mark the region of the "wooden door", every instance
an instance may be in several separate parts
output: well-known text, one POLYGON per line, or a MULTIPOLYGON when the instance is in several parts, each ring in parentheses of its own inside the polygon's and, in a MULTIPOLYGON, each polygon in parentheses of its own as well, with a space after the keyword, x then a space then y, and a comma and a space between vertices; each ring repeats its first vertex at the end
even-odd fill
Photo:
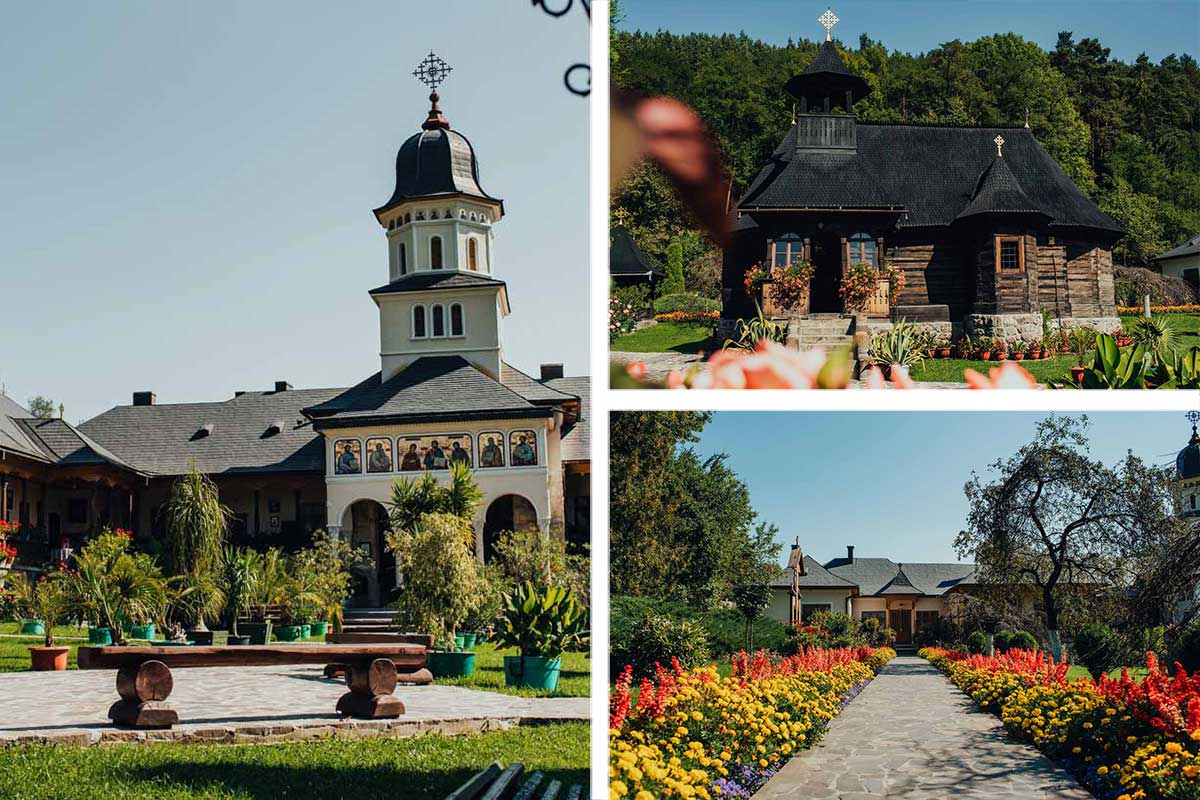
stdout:
POLYGON ((890 611, 891 621, 890 626, 896 633, 896 644, 911 644, 913 639, 912 634, 912 621, 911 619, 912 611, 908 609, 895 609, 890 611))
POLYGON ((820 235, 811 238, 811 256, 814 272, 810 287, 810 309, 812 313, 821 313, 840 312, 843 307, 838 292, 841 281, 843 254, 843 249, 837 236, 820 235))

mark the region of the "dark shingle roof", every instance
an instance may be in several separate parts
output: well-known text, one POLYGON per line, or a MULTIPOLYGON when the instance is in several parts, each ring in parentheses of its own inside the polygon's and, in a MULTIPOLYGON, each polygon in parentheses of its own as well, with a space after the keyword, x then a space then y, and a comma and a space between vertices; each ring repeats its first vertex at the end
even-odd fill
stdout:
POLYGON ((118 406, 82 424, 79 429, 140 471, 157 475, 179 475, 187 472, 193 460, 198 470, 208 474, 286 472, 324 473, 324 444, 300 409, 336 397, 343 389, 316 389, 275 392, 248 392, 230 400, 218 402, 140 406, 118 406), (213 425, 211 435, 198 438, 194 435, 202 426, 213 425), (272 424, 283 419, 285 423, 280 433, 268 433, 272 424))
POLYGON ((1023 128, 974 128, 856 123, 857 151, 843 154, 796 149, 797 127, 793 125, 766 165, 760 171, 739 203, 739 209, 844 208, 905 208, 900 227, 942 226, 951 224, 973 200, 983 172, 995 156, 995 135, 1005 136, 1004 161, 1024 195, 1036 209, 1050 216, 1050 225, 1088 227, 1119 234, 1123 229, 1080 191, 1029 131, 1023 128))
MULTIPOLYGON (((801 589, 807 588, 812 589, 820 588, 841 589, 849 590, 855 588, 853 583, 832 573, 810 556, 804 555, 804 569, 806 574, 800 577, 799 582, 801 589)), ((793 569, 789 568, 784 568, 776 579, 770 583, 775 587, 789 588, 792 584, 793 569)))
POLYGON ((404 292, 457 289, 490 286, 506 287, 506 282, 476 273, 444 270, 414 272, 390 283, 372 290, 368 293, 372 295, 404 292))
POLYGON ((609 250, 610 273, 616 275, 644 275, 648 274, 660 277, 664 275, 663 271, 648 257, 639 248, 629 231, 621 224, 612 229, 613 240, 609 250))
POLYGON ((978 215, 996 213, 1010 214, 1019 213, 1030 213, 1045 216, 1026 195, 1004 159, 997 156, 980 177, 974 194, 969 204, 957 215, 956 219, 964 219, 978 215))
POLYGON ((924 594, 922 590, 916 588, 907 576, 902 567, 899 567, 896 575, 882 588, 876 593, 880 595, 919 595, 924 594))
POLYGON ((561 393, 577 397, 580 402, 579 418, 573 423, 563 425, 561 458, 563 462, 571 462, 590 461, 590 379, 586 376, 577 376, 552 379, 545 381, 545 385, 561 393))
POLYGON ((1200 254, 1200 233, 1197 233, 1182 243, 1152 260, 1157 261, 1200 254))
POLYGON ((62 466, 76 466, 108 464, 133 471, 137 470, 103 446, 65 421, 59 418, 43 419, 30 418, 17 421, 38 443, 43 451, 51 456, 52 463, 62 466))
POLYGON ((480 185, 478 164, 472 145, 462 133, 446 128, 435 127, 420 131, 407 139, 399 148, 396 160, 396 184, 391 198, 377 210, 376 214, 407 200, 441 195, 462 194, 496 202, 502 201, 487 194, 480 185))
POLYGON ((1194 426, 1191 440, 1177 455, 1175 464, 1178 478, 1185 479, 1200 477, 1200 438, 1194 426))
POLYGON ((5 395, 0 394, 0 449, 12 452, 41 461, 49 461, 52 457, 27 432, 19 421, 32 418, 31 413, 5 395))
POLYGON ((851 72, 840 55, 832 42, 827 40, 822 43, 814 58, 801 74, 792 77, 785 85, 784 89, 797 98, 806 95, 810 97, 810 101, 817 100, 827 94, 834 103, 840 103, 844 92, 848 90, 852 92, 852 101, 856 102, 870 92, 869 86, 863 78, 851 72))
POLYGON ((974 565, 951 563, 905 563, 901 571, 901 565, 886 558, 866 558, 856 557, 852 563, 846 558, 833 559, 825 564, 825 568, 834 574, 857 585, 862 595, 873 595, 902 593, 907 594, 919 593, 929 596, 939 596, 955 586, 972 583, 974 574, 974 565), (907 583, 910 589, 884 592, 890 586, 903 587, 907 583))
POLYGON ((501 382, 507 387, 531 402, 536 404, 553 403, 564 403, 579 399, 577 395, 571 392, 558 389, 550 382, 542 382, 522 372, 506 362, 501 363, 501 382))
POLYGON ((333 397, 304 409, 304 413, 320 428, 412 419, 428 420, 449 419, 493 419, 546 416, 552 412, 552 408, 534 405, 513 390, 487 376, 460 356, 422 357, 384 383, 379 372, 333 397))

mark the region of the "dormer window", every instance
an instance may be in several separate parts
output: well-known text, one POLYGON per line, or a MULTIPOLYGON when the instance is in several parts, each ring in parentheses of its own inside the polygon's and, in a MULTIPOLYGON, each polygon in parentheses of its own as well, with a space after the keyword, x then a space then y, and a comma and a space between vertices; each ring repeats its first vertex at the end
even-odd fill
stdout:
POLYGON ((426 320, 426 311, 424 306, 418 305, 413 307, 412 314, 413 326, 413 338, 425 338, 427 335, 426 320))
POLYGON ((477 242, 475 238, 470 238, 468 241, 468 247, 467 258, 469 271, 478 271, 478 263, 477 242))
POLYGON ((285 428, 285 420, 275 420, 269 424, 265 431, 264 435, 268 437, 280 434, 285 428))
POLYGON ((458 303, 455 303, 450 306, 450 324, 451 336, 459 337, 464 335, 463 314, 462 306, 458 303))
POLYGON ((436 338, 445 336, 445 329, 444 308, 440 305, 434 305, 431 310, 432 316, 432 335, 436 338))
POLYGON ((443 269, 443 263, 442 240, 440 236, 433 236, 430 241, 430 261, 432 269, 443 269))
POLYGON ((196 430, 191 438, 193 441, 209 437, 212 433, 214 429, 214 423, 206 423, 196 430))
POLYGON ((405 275, 407 271, 406 254, 406 245, 400 242, 398 254, 399 268, 400 275, 405 275))

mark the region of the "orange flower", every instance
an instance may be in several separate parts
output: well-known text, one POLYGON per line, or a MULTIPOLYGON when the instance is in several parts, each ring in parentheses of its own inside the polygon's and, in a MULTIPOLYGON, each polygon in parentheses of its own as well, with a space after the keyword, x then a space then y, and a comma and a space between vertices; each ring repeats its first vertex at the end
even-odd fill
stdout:
POLYGON ((1014 362, 1006 361, 1000 368, 991 368, 987 377, 972 369, 964 369, 964 376, 970 389, 986 390, 1001 389, 1031 389, 1037 386, 1037 380, 1027 371, 1014 362))

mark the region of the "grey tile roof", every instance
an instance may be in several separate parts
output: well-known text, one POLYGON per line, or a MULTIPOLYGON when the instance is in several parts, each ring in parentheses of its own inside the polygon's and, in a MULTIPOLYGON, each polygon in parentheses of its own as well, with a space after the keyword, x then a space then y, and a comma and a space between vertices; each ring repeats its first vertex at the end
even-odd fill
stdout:
POLYGON ((901 564, 897 573, 888 584, 883 587, 877 594, 882 595, 919 595, 924 594, 923 590, 916 588, 907 576, 901 564))
POLYGON ((1050 217, 1050 225, 1090 227, 1118 234, 1123 232, 1120 226, 1086 197, 1046 152, 1028 128, 974 128, 856 123, 857 152, 842 154, 796 150, 797 127, 793 125, 738 204, 739 209, 833 207, 906 208, 898 224, 902 227, 950 225, 971 201, 982 173, 996 155, 994 137, 1004 135, 1004 161, 1029 201, 1050 217))
POLYGON ((304 413, 313 419, 318 429, 331 427, 387 421, 453 419, 493 419, 544 416, 553 412, 549 407, 536 406, 511 389, 487 376, 460 356, 421 357, 385 383, 377 373, 333 397, 304 409, 304 413))
POLYGON ((29 418, 33 416, 29 411, 6 395, 0 392, 0 416, 6 416, 16 418, 29 418))
POLYGON ((506 362, 501 363, 501 381, 504 385, 531 402, 536 403, 561 403, 571 401, 579 398, 574 393, 557 389, 549 382, 542 382, 519 370, 506 362))
POLYGON ((1026 195, 1004 159, 997 156, 980 177, 977 187, 970 203, 957 215, 956 219, 965 219, 972 216, 994 213, 1032 213, 1045 216, 1026 195))
POLYGON ((136 472, 136 469, 103 446, 60 418, 42 419, 29 418, 16 421, 33 438, 37 440, 43 450, 52 456, 53 464, 64 466, 75 466, 108 464, 136 472))
POLYGON ((278 392, 249 392, 229 400, 217 402, 116 407, 80 425, 80 430, 141 472, 157 475, 179 475, 187 472, 192 462, 206 474, 289 472, 324 473, 324 444, 300 409, 336 397, 343 389, 315 389, 278 392), (267 430, 277 420, 285 420, 284 429, 275 435, 267 430), (212 424, 212 434, 198 439, 195 434, 202 426, 212 424))
POLYGON ((616 275, 644 275, 649 274, 660 277, 665 274, 656 263, 643 253, 626 227, 619 224, 612 229, 613 240, 609 252, 610 273, 616 275))
MULTIPOLYGON (((804 555, 804 562, 805 575, 800 577, 799 582, 801 589, 807 588, 811 589, 820 588, 843 589, 850 590, 856 588, 854 583, 831 572, 810 556, 804 555)), ((772 586, 787 588, 792 585, 792 569, 786 567, 771 584, 772 586)))
POLYGON ((1191 256, 1200 254, 1200 233, 1197 233, 1184 242, 1152 260, 1156 261, 1180 257, 1191 256))
POLYGON ((423 271, 411 273, 383 286, 377 287, 368 293, 372 295, 419 291, 443 290, 490 286, 506 287, 506 282, 476 273, 450 270, 423 271))
POLYGON ((5 395, 0 394, 0 449, 16 453, 26 457, 41 461, 53 461, 53 455, 45 450, 26 430, 20 421, 32 418, 30 412, 5 395))
POLYGON ((559 392, 579 398, 580 404, 579 418, 573 423, 564 426, 562 434, 562 448, 561 459, 565 462, 573 462, 590 461, 590 378, 585 376, 559 378, 547 380, 544 384, 559 392))
MULTIPOLYGON (((853 563, 844 558, 830 560, 823 566, 831 572, 857 585, 862 595, 880 595, 890 586, 901 587, 906 583, 921 594, 929 596, 939 596, 955 586, 971 584, 974 579, 974 564, 905 562, 903 566, 904 579, 897 583, 897 579, 901 574, 901 565, 886 558, 869 558, 855 557, 853 563)), ((885 593, 913 594, 911 590, 901 591, 897 590, 885 593)))

